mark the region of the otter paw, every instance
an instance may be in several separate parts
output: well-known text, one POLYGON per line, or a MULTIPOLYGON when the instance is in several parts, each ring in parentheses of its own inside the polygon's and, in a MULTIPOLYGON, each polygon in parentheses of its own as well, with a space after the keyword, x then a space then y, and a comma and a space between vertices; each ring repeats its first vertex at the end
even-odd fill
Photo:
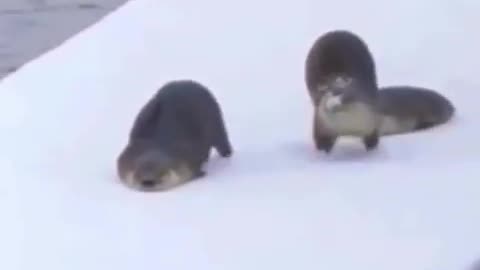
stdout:
POLYGON ((197 179, 202 178, 206 176, 206 172, 202 170, 199 170, 195 173, 194 178, 195 179, 197 179))
POLYGON ((220 148, 219 153, 220 155, 225 158, 231 157, 233 153, 232 149, 229 147, 221 149, 220 148))
POLYGON ((366 150, 369 151, 373 150, 377 148, 379 143, 379 138, 378 133, 374 133, 374 134, 364 137, 363 140, 366 150))
POLYGON ((325 151, 327 154, 331 152, 335 143, 336 139, 335 137, 327 136, 320 136, 315 138, 315 142, 316 148, 320 151, 325 151))
POLYGON ((420 121, 416 123, 416 125, 415 129, 418 130, 422 130, 430 128, 434 126, 435 124, 434 122, 424 121, 420 121))

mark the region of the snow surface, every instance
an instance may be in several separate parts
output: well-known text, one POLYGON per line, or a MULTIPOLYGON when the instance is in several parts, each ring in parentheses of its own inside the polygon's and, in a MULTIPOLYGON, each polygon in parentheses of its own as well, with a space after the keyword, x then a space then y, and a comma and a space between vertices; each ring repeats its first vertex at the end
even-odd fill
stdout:
POLYGON ((47 269, 52 270, 137 269, 204 270, 289 269, 447 270, 465 269, 480 257, 480 232, 479 135, 478 106, 480 79, 478 75, 478 30, 480 1, 458 0, 344 1, 242 1, 132 0, 113 14, 6 78, 0 85, 1 168, 3 173, 0 189, 0 212, 2 216, 0 239, 0 269, 47 269), (452 100, 458 109, 457 117, 450 124, 420 133, 383 138, 377 152, 366 155, 360 144, 341 141, 330 158, 314 151, 311 136, 311 109, 303 79, 303 64, 307 50, 319 35, 331 29, 350 29, 365 38, 375 56, 381 85, 410 84, 438 89, 452 100), (207 85, 221 102, 229 132, 236 151, 232 160, 219 159, 215 154, 207 168, 209 177, 164 193, 141 193, 126 188, 116 179, 115 160, 126 142, 128 132, 139 109, 164 82, 177 78, 193 78, 207 85))

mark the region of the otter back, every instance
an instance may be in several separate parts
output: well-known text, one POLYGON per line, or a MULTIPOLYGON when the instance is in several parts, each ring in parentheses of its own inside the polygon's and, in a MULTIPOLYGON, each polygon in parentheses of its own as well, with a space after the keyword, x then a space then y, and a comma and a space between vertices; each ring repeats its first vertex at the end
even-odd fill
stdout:
POLYGON ((130 139, 150 139, 166 148, 170 148, 179 142, 203 149, 213 146, 219 146, 219 152, 229 152, 223 148, 230 148, 223 119, 221 108, 215 98, 206 87, 197 82, 189 80, 180 80, 170 82, 164 85, 146 105, 142 109, 137 117, 130 133, 130 139))

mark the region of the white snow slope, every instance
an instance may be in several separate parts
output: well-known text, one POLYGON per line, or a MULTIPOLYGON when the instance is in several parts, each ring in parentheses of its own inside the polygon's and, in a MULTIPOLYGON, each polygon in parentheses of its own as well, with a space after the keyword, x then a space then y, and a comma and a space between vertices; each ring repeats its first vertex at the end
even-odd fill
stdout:
POLYGON ((0 239, 0 269, 97 270, 115 269, 224 270, 270 269, 327 270, 450 270, 465 269, 480 256, 480 228, 479 137, 478 105, 480 80, 478 65, 480 41, 478 34, 480 1, 419 0, 308 1, 132 0, 117 11, 56 49, 33 61, 0 84, 1 159, 0 212, 2 216, 0 239), (330 157, 314 151, 311 135, 311 109, 303 79, 303 65, 307 51, 317 36, 331 29, 349 29, 361 35, 371 48, 377 62, 379 80, 382 85, 409 84, 434 88, 450 98, 459 110, 457 116, 450 124, 420 133, 383 138, 379 150, 366 155, 361 144, 341 140, 330 157), (221 103, 235 152, 231 160, 219 159, 215 153, 207 167, 208 177, 165 193, 143 193, 128 189, 117 180, 114 161, 126 142, 128 132, 138 111, 163 83, 176 78, 192 78, 208 86, 221 103))

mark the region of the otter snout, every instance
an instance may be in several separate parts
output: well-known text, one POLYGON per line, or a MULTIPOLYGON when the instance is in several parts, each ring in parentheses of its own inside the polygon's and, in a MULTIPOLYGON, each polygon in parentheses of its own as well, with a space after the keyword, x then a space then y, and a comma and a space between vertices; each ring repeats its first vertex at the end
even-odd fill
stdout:
POLYGON ((149 180, 144 180, 134 179, 132 184, 133 188, 142 191, 156 191, 165 190, 169 188, 164 185, 162 180, 153 179, 149 180))
POLYGON ((152 179, 153 180, 145 180, 141 181, 141 184, 143 188, 147 189, 152 188, 156 185, 156 181, 152 179))
POLYGON ((152 147, 153 149, 137 149, 143 151, 126 151, 123 153, 118 166, 120 178, 125 185, 133 189, 140 191, 165 191, 191 180, 193 175, 191 169, 185 164, 173 158, 169 155, 152 147))
POLYGON ((182 175, 178 170, 174 168, 170 168, 162 170, 161 171, 160 166, 156 167, 154 171, 146 170, 146 166, 139 166, 133 174, 129 184, 132 187, 141 191, 161 191, 168 190, 179 185, 184 183, 190 180, 189 176, 184 174, 182 175))

